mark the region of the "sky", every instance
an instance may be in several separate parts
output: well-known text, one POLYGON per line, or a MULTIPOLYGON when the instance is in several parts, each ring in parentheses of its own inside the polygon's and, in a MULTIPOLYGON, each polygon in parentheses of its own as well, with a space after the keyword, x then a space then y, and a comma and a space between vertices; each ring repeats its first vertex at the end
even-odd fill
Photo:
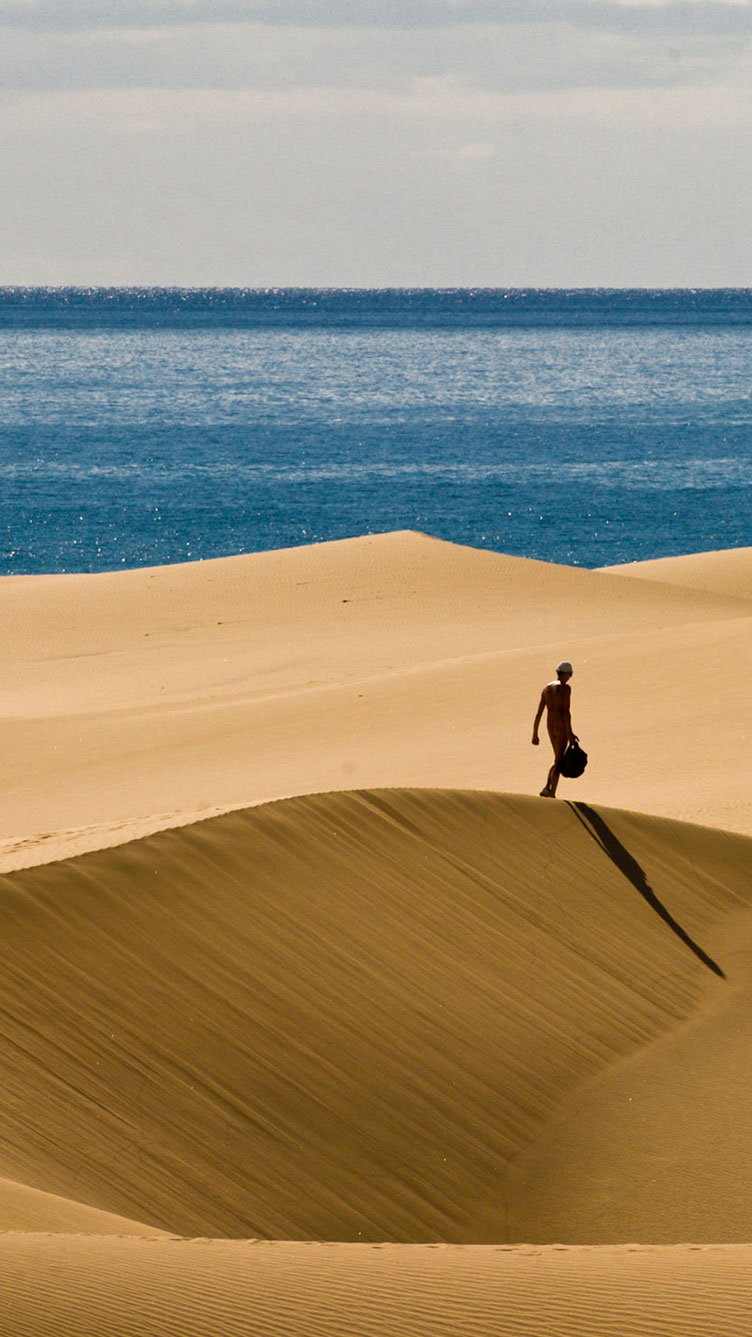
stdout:
POLYGON ((0 0, 0 284, 304 286, 679 287, 752 286, 752 0, 0 0))

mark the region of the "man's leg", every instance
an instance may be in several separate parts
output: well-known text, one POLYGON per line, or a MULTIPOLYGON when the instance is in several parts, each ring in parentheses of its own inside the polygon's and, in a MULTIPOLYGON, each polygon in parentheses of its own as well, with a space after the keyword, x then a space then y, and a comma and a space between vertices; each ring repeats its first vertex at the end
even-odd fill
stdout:
POLYGON ((549 771, 546 787, 542 792, 542 796, 555 797, 560 776, 559 765, 567 745, 567 738, 565 734, 551 733, 550 737, 554 753, 554 762, 549 771))

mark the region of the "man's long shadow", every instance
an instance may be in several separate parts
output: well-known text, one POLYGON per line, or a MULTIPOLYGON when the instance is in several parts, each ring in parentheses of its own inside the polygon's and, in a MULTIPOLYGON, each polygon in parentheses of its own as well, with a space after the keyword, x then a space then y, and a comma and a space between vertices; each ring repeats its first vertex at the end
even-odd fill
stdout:
POLYGON ((567 800, 568 804, 588 833, 622 873, 640 893, 650 906, 702 963, 721 978, 726 978, 722 969, 689 935, 677 922, 658 898, 649 884, 644 871, 629 852, 616 837, 602 817, 585 803, 567 800))

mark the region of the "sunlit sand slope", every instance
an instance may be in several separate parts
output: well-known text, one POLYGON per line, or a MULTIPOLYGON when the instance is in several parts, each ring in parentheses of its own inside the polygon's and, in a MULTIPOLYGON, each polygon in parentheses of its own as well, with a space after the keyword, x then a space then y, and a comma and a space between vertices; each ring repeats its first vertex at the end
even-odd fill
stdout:
POLYGON ((711 592, 721 595, 747 599, 752 598, 752 547, 744 547, 656 559, 603 568, 604 572, 630 576, 653 582, 683 587, 688 590, 711 592))
MULTIPOLYGON (((678 1061, 704 1064, 708 1045, 716 1047, 717 1100, 751 1135, 745 1087, 726 1080, 722 1064, 752 1054, 745 943, 750 941, 750 842, 743 837, 617 812, 477 793, 383 791, 309 796, 230 814, 122 847, 8 875, 0 881, 3 934, 3 997, 0 1033, 0 1174, 175 1233, 293 1239, 485 1242, 540 1237, 550 1205, 543 1189, 541 1222, 528 1188, 540 1166, 527 1163, 539 1143, 555 1165, 558 1129, 573 1098, 617 1127, 620 1110, 586 1084, 620 1078, 623 1065, 664 1045, 663 1069, 651 1091, 656 1107, 651 1154, 682 1192, 656 1195, 645 1181, 651 1224, 665 1240, 683 1240, 694 1198, 707 1240, 752 1236, 752 1202, 742 1168, 705 1143, 705 1089, 689 1087, 681 1143, 676 1143, 671 1099, 662 1126, 659 1113, 678 1061), (693 1050, 691 1030, 702 1022, 702 1046, 693 1050)), ((646 1219, 628 1143, 612 1148, 609 1190, 624 1239, 640 1238, 646 1219), (631 1214, 625 1225, 620 1200, 622 1171, 631 1214)), ((611 1240, 611 1209, 596 1201, 589 1221, 577 1216, 576 1239, 611 1240)), ((557 1180, 563 1204, 589 1190, 587 1158, 581 1155, 577 1177, 557 1180)))
POLYGON ((17 1231, 71 1233, 82 1233, 94 1235, 144 1235, 152 1238, 161 1233, 154 1228, 124 1217, 94 1208, 73 1200, 35 1189, 28 1185, 0 1178, 0 1232, 17 1231))
POLYGON ((248 1337, 442 1337, 664 1337, 748 1337, 752 1304, 752 1246, 577 1249, 500 1249, 491 1247, 327 1245, 198 1240, 154 1241, 12 1235, 0 1238, 0 1333, 5 1337, 150 1337, 248 1337))

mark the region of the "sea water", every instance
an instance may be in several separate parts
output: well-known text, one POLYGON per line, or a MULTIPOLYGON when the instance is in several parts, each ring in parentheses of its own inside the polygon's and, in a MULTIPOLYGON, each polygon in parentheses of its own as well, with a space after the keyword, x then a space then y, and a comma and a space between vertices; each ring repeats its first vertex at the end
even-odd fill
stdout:
POLYGON ((321 291, 0 289, 0 573, 94 571, 206 558, 409 528, 452 541, 550 561, 591 567, 692 551, 752 544, 752 291, 588 291, 510 290, 321 291))

